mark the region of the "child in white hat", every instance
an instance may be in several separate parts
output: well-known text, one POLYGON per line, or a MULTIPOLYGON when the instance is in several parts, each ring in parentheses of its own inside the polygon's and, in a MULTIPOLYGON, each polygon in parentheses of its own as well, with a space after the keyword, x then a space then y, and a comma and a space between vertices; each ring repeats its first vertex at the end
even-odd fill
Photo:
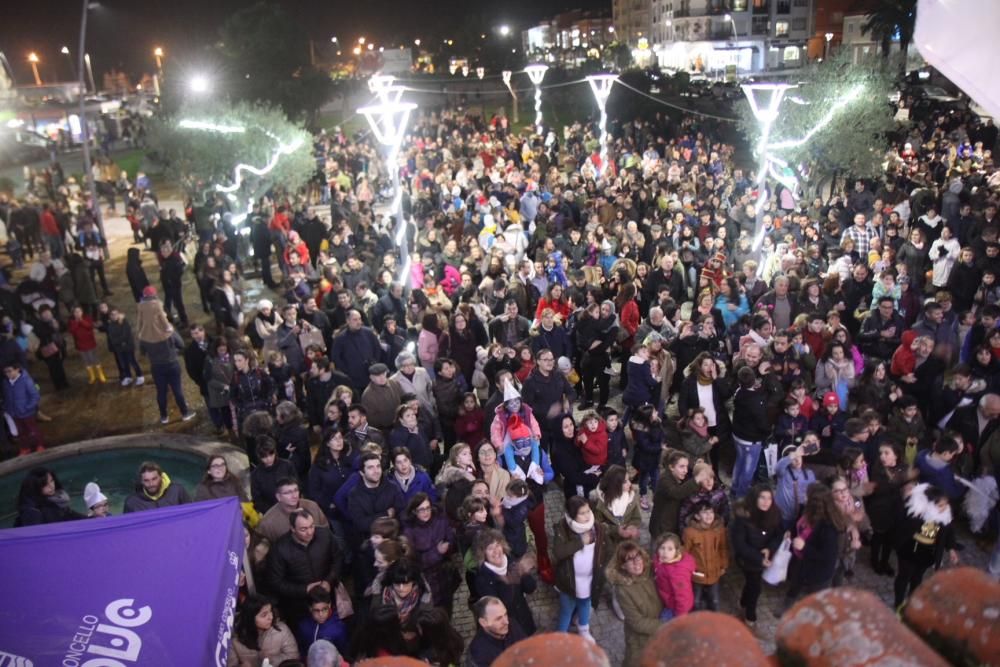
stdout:
POLYGON ((84 500, 89 510, 88 517, 102 518, 110 516, 110 508, 108 499, 101 491, 99 485, 93 482, 89 482, 85 487, 84 492, 84 500))

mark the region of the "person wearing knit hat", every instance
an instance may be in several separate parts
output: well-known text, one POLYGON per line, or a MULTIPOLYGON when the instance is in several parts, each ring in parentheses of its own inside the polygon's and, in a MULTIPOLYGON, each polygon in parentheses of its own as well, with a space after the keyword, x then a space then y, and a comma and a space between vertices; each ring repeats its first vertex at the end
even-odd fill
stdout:
POLYGON ((94 482, 88 482, 84 489, 84 500, 89 510, 89 516, 100 518, 106 517, 110 515, 110 508, 108 499, 102 492, 98 484, 94 482))

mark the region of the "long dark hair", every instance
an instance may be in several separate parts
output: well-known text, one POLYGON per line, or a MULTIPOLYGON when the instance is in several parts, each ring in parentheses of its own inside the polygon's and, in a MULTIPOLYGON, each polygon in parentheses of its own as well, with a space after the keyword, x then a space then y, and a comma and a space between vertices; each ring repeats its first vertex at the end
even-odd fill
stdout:
POLYGON ((404 655, 408 653, 402 634, 401 622, 395 607, 388 604, 378 604, 373 607, 363 623, 358 629, 352 643, 355 650, 355 659, 373 658, 384 653, 390 655, 404 655))
POLYGON ((61 490, 62 486, 54 472, 47 468, 43 467, 37 467, 30 470, 28 474, 23 480, 17 498, 17 505, 20 506, 27 501, 32 501, 37 502, 44 499, 42 489, 46 486, 49 476, 51 475, 57 491, 61 490))
POLYGON ((255 618, 265 606, 271 605, 273 616, 272 628, 277 628, 279 619, 276 607, 271 599, 258 595, 249 595, 238 610, 235 621, 234 634, 235 638, 248 649, 259 650, 259 632, 256 626, 255 618))
POLYGON ((829 522, 839 531, 843 531, 846 527, 846 517, 838 510, 829 485, 817 482, 810 485, 807 490, 807 497, 803 512, 805 518, 809 525, 815 527, 823 521, 829 522))
POLYGON ((420 656, 431 664, 436 665, 456 665, 460 663, 464 648, 464 638, 451 626, 447 613, 439 607, 430 607, 417 610, 416 619, 417 630, 420 636, 420 656))
POLYGON ((752 487, 746 497, 744 502, 744 506, 749 517, 751 523, 758 528, 768 531, 776 530, 780 527, 781 521, 781 515, 776 502, 773 501, 774 497, 774 492, 771 486, 767 484, 759 484, 752 487), (761 511, 758 507, 757 502, 760 495, 766 492, 771 494, 772 498, 772 503, 770 509, 766 512, 761 511))
POLYGON ((334 461, 334 457, 330 449, 327 445, 334 436, 339 434, 341 436, 344 446, 337 460, 342 465, 350 459, 354 453, 351 439, 347 438, 342 430, 335 428, 330 428, 324 432, 320 448, 317 454, 314 464, 325 470, 329 468, 334 461))
POLYGON ((622 495, 627 474, 626 469, 620 465, 612 465, 606 471, 600 480, 599 487, 604 497, 605 503, 610 503, 618 498, 622 495))

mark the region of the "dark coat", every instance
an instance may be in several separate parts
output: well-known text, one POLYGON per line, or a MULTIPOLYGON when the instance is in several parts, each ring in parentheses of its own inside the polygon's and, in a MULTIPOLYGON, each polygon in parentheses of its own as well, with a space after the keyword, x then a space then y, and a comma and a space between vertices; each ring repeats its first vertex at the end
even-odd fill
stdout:
POLYGON ((276 498, 277 482, 285 477, 297 478, 294 466, 289 461, 276 457, 273 465, 269 468, 260 463, 254 467, 250 474, 251 488, 251 495, 255 509, 262 515, 277 503, 276 498))
POLYGON ((334 337, 330 354, 330 359, 334 362, 336 369, 344 373, 351 378, 351 387, 359 393, 363 392, 369 381, 369 367, 382 359, 383 351, 376 336, 370 329, 363 327, 357 331, 352 331, 348 328, 344 329, 334 337))
POLYGON ((531 372, 522 386, 521 391, 522 402, 529 406, 539 422, 539 427, 544 431, 553 431, 558 429, 554 423, 555 419, 561 419, 563 414, 562 401, 564 396, 572 402, 576 397, 576 393, 564 375, 555 368, 546 378, 536 366, 531 372), (552 413, 556 417, 548 417, 552 413), (555 411, 552 406, 558 406, 555 411))
POLYGON ((457 549, 456 535, 444 513, 434 507, 432 518, 427 522, 420 522, 414 519, 404 523, 403 533, 412 546, 414 558, 418 563, 429 586, 433 602, 437 606, 443 606, 450 602, 458 583, 455 570, 450 567, 450 557, 457 549), (449 543, 449 550, 444 554, 439 553, 437 545, 442 542, 449 543))
POLYGON ((400 447, 405 447, 409 449, 412 462, 426 469, 431 469, 433 462, 433 453, 430 448, 429 442, 420 429, 415 433, 409 431, 405 426, 398 425, 389 433, 388 442, 390 450, 400 447))
MULTIPOLYGON (((552 561, 555 569, 556 587, 560 592, 576 595, 574 555, 584 547, 582 538, 571 530, 565 519, 561 518, 554 524, 552 538, 550 542, 552 561)), ((594 520, 595 541, 593 572, 590 597, 592 606, 596 609, 601 599, 606 578, 605 569, 613 554, 613 546, 605 526, 594 520)))
POLYGON ((331 521, 343 518, 334 502, 334 497, 336 493, 350 476, 357 473, 360 458, 352 453, 335 460, 331 457, 320 456, 309 470, 307 493, 307 497, 316 502, 331 521))
POLYGON ((528 635, 533 635, 536 631, 536 625, 530 608, 525 596, 534 592, 537 588, 537 581, 530 575, 520 575, 513 571, 517 568, 514 560, 510 558, 507 576, 501 576, 488 568, 485 564, 481 564, 475 572, 474 579, 474 588, 478 595, 483 596, 489 595, 500 599, 504 604, 512 621, 523 627, 528 635))
POLYGON ((488 634, 480 628, 476 632, 469 646, 467 667, 490 667, 493 663, 506 649, 527 637, 525 633, 515 619, 511 617, 507 636, 502 639, 498 639, 488 634))
POLYGON ((653 540, 667 532, 680 535, 679 515, 681 506, 684 500, 698 491, 698 485, 692 477, 682 482, 678 482, 668 469, 659 478, 654 494, 652 511, 649 524, 650 535, 653 540))
POLYGON ((359 536, 365 537, 369 536, 372 521, 378 517, 387 516, 388 509, 394 509, 396 518, 401 516, 403 511, 403 499, 398 487, 383 479, 377 487, 370 488, 363 482, 358 483, 349 493, 346 511, 354 529, 359 536))
POLYGON ((759 574, 764 570, 762 550, 766 548, 771 554, 775 553, 781 542, 783 535, 780 521, 775 521, 773 526, 757 526, 745 510, 740 509, 735 514, 734 520, 730 528, 731 532, 731 546, 737 563, 747 573, 759 574))
POLYGON ((295 539, 294 534, 290 531, 278 538, 270 548, 267 558, 267 579, 269 587, 289 609, 298 606, 303 606, 307 599, 307 586, 311 583, 319 581, 328 581, 332 590, 337 586, 343 556, 337 548, 332 532, 326 527, 317 527, 312 540, 307 546, 295 539))
POLYGON ((734 406, 733 417, 733 434, 742 440, 757 442, 765 440, 771 432, 771 425, 768 420, 767 411, 767 394, 761 389, 747 389, 741 388, 736 391, 733 401, 734 406))
POLYGON ((60 522, 85 518, 84 516, 70 509, 68 504, 57 503, 48 498, 26 498, 20 503, 14 526, 19 527, 60 522))

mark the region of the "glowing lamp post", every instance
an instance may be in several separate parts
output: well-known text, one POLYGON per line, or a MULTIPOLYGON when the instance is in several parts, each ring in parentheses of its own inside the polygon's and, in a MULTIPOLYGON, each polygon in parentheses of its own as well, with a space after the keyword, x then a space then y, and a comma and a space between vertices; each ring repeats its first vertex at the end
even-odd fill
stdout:
POLYGON ((759 218, 767 197, 765 182, 769 164, 769 157, 768 144, 772 127, 778 116, 778 109, 787 90, 793 86, 781 83, 743 84, 742 89, 748 100, 753 114, 759 125, 761 132, 756 151, 760 162, 757 176, 755 180, 758 191, 758 195, 755 205, 755 214, 759 218))
MULTIPOLYGON (((406 225, 401 216, 402 190, 400 185, 397 158, 411 112, 417 108, 416 103, 402 102, 397 97, 394 101, 388 99, 377 104, 364 107, 357 110, 368 122, 376 140, 387 149, 386 162, 392 180, 393 190, 393 198, 389 212, 389 216, 397 216, 397 228, 395 240, 403 260, 403 269, 398 279, 404 284, 408 281, 410 260, 407 246, 406 225)), ((390 88, 387 92, 390 96, 395 89, 390 88)))
POLYGON ((479 80, 483 79, 485 75, 485 68, 481 67, 477 67, 476 70, 476 74, 479 80))
POLYGON ((606 104, 614 84, 619 78, 614 74, 597 74, 586 77, 593 92, 600 111, 599 131, 600 155, 601 162, 599 173, 603 175, 607 165, 607 145, 608 141, 606 127, 607 121, 606 104))
POLYGON ((502 73, 502 78, 504 83, 507 87, 513 99, 513 121, 516 125, 519 121, 518 104, 518 97, 511 85, 512 71, 508 70, 504 70, 502 73))
POLYGON ((542 121, 543 120, 541 102, 541 90, 540 86, 548 69, 547 65, 539 64, 533 64, 525 67, 525 71, 534 87, 535 116, 536 133, 541 134, 543 130, 542 121))
POLYGON ((42 84, 38 69, 39 58, 36 53, 32 52, 28 56, 28 60, 31 66, 36 86, 41 86, 42 84))

